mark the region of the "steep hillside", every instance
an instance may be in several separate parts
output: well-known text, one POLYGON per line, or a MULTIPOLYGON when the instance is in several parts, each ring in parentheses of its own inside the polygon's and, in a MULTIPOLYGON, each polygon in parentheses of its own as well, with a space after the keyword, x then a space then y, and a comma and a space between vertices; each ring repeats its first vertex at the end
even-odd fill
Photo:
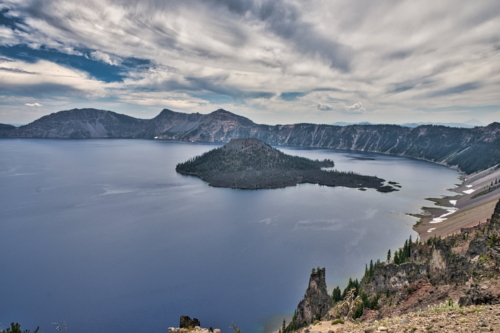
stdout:
POLYGON ((163 139, 193 142, 228 142, 232 139, 253 137, 272 145, 282 145, 356 150, 384 153, 423 159, 457 168, 469 174, 500 164, 500 123, 493 123, 485 127, 477 127, 472 129, 427 125, 411 128, 394 125, 364 125, 340 126, 309 124, 277 125, 273 126, 256 124, 248 119, 223 110, 218 110, 206 115, 197 113, 189 114, 164 110, 155 118, 146 120, 138 119, 108 111, 89 109, 75 109, 51 114, 19 128, 0 127, 0 138, 130 138, 163 139))
POLYGON ((145 123, 143 120, 110 111, 106 111, 93 109, 72 109, 74 110, 63 111, 44 116, 37 120, 27 125, 7 131, 0 130, 0 137, 39 138, 70 138, 79 139, 112 137, 127 138, 134 138, 141 137, 145 123))
MULTIPOLYGON (((493 308, 497 313, 499 308, 484 305, 500 305, 500 202, 499 200, 488 223, 471 228, 463 229, 461 233, 444 239, 432 238, 425 242, 412 242, 411 237, 392 257, 389 251, 387 261, 370 262, 366 267, 365 273, 360 281, 350 279, 343 293, 339 287, 334 288, 330 299, 326 298, 325 269, 313 269, 308 288, 303 300, 299 304, 290 323, 278 331, 282 333, 293 332, 308 333, 312 332, 325 333, 335 330, 346 332, 373 332, 377 331, 404 332, 421 330, 429 332, 480 331, 490 331, 492 323, 493 308), (486 316, 476 314, 482 311, 488 312, 486 316), (354 324, 353 320, 362 321, 364 324, 354 324)), ((495 318, 493 327, 500 327, 495 318)))
MULTIPOLYGON (((445 238, 432 238, 425 242, 412 242, 411 238, 392 256, 388 253, 388 260, 373 262, 366 266, 365 274, 360 281, 351 279, 342 293, 338 287, 333 290, 332 297, 333 305, 326 315, 317 309, 306 321, 298 323, 296 314, 286 331, 292 331, 303 326, 320 317, 326 320, 342 319, 347 320, 358 318, 363 321, 373 321, 417 311, 426 311, 430 307, 445 303, 463 306, 486 304, 500 304, 500 202, 499 200, 488 223, 471 228, 463 229, 461 233, 445 238)), ((323 298, 319 296, 308 302, 324 303, 323 298)))

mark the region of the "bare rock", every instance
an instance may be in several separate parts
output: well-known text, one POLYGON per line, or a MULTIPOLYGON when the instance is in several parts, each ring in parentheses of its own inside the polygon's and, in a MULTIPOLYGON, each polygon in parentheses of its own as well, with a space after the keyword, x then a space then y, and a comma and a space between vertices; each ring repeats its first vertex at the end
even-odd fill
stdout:
POLYGON ((197 326, 200 327, 201 325, 199 320, 195 318, 192 319, 188 316, 181 316, 180 319, 180 328, 193 328, 197 326))

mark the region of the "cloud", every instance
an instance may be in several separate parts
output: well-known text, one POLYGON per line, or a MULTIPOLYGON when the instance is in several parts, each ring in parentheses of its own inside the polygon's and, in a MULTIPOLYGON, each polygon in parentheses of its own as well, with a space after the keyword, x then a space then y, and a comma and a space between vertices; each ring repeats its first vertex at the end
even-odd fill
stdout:
POLYGON ((325 104, 321 104, 321 103, 317 105, 317 108, 321 111, 331 111, 335 109, 331 107, 332 106, 325 104))
POLYGON ((439 97, 442 96, 458 94, 469 91, 479 89, 481 85, 477 82, 471 82, 469 83, 461 84, 456 86, 445 89, 432 92, 426 95, 426 97, 431 98, 439 97))
POLYGON ((363 106, 361 102, 357 102, 352 105, 337 105, 333 106, 326 104, 318 104, 317 107, 320 111, 333 111, 338 110, 344 113, 351 114, 362 114, 366 112, 366 110, 363 106))
POLYGON ((90 58, 109 64, 109 65, 118 66, 122 63, 122 60, 118 57, 110 55, 109 54, 98 51, 94 51, 90 53, 90 58))
POLYGON ((74 96, 91 98, 95 98, 105 96, 107 87, 112 88, 104 83, 93 79, 84 72, 80 71, 47 61, 43 60, 31 63, 26 62, 19 60, 3 63, 4 67, 0 72, 0 91, 3 95, 8 94, 29 96, 34 97, 50 96, 54 97, 61 96, 74 96))
POLYGON ((43 106, 42 104, 38 103, 27 103, 24 105, 32 107, 39 107, 43 106))
POLYGON ((405 2, 357 0, 321 1, 273 0, 121 0, 46 0, 43 7, 38 0, 4 0, 0 6, 0 88, 3 94, 56 96, 93 98, 92 102, 97 103, 99 98, 108 97, 138 110, 147 105, 153 106, 173 100, 186 111, 199 111, 212 106, 212 101, 234 111, 241 110, 249 117, 267 115, 266 123, 312 121, 312 117, 325 123, 333 117, 364 114, 366 121, 385 122, 425 121, 429 114, 419 111, 422 107, 433 109, 460 106, 472 110, 482 105, 500 105, 500 72, 497 67, 500 19, 500 2, 493 0, 472 1, 456 0, 405 2), (51 62, 50 68, 68 72, 73 79, 54 78, 54 72, 24 65, 51 62), (20 71, 38 73, 30 78, 20 71), (133 93, 153 95, 132 98, 133 93), (161 99, 162 91, 174 94, 161 99), (310 112, 315 109, 332 112, 310 112), (17 66, 8 65, 13 59, 17 66))
POLYGON ((30 74, 35 74, 37 73, 25 71, 21 69, 13 68, 0 67, 0 71, 6 71, 15 73, 30 74))

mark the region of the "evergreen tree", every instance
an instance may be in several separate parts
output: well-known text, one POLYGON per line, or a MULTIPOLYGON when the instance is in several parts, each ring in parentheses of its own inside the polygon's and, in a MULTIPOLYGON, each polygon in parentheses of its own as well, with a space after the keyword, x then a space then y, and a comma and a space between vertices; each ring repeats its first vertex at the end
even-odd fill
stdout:
POLYGON ((338 286, 334 288, 332 294, 332 298, 334 302, 337 302, 342 300, 342 293, 339 286, 338 286))
POLYGON ((389 263, 391 259, 391 251, 389 248, 387 255, 387 262, 389 263))

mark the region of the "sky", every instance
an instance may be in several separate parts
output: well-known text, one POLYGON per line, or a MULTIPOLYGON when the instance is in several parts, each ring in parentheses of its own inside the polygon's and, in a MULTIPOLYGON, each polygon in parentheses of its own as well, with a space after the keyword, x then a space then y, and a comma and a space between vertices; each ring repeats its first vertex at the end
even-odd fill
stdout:
POLYGON ((358 122, 387 123, 424 122, 465 122, 474 118, 485 124, 500 120, 500 1, 496 0, 377 0, 49 0, 0 0, 0 123, 26 124, 46 114, 63 110, 88 107, 113 111, 141 118, 152 118, 165 108, 176 111, 208 113, 221 108, 266 124, 358 122))

